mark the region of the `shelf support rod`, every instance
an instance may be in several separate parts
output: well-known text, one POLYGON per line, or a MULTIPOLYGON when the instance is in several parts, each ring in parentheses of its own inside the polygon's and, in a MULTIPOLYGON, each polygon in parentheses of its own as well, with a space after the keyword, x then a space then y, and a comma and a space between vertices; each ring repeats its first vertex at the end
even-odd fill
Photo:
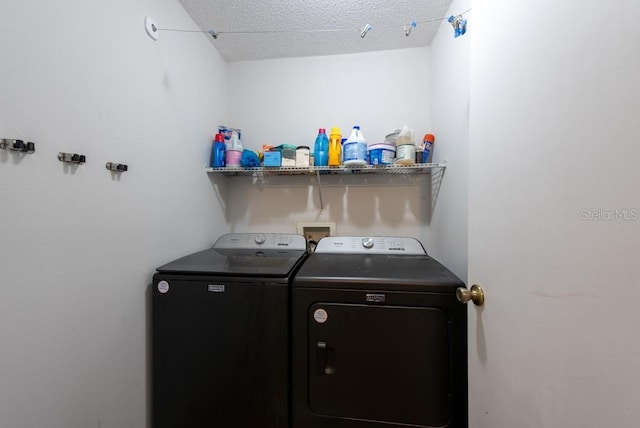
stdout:
POLYGON ((318 169, 316 170, 317 176, 317 184, 319 195, 320 202, 321 206, 321 210, 325 209, 324 208, 322 193, 322 187, 320 179, 320 170, 318 169))

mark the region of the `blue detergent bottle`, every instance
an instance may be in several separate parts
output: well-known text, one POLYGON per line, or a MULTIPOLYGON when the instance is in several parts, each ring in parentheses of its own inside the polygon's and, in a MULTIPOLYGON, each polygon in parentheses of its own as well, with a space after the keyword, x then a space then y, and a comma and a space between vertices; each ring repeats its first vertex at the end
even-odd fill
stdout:
POLYGON ((225 154, 226 148, 223 134, 217 133, 215 137, 212 147, 210 163, 210 166, 216 168, 225 167, 225 154))
POLYGON ((328 166, 328 159, 329 141, 326 132, 326 128, 320 128, 317 135, 314 146, 314 166, 328 166))

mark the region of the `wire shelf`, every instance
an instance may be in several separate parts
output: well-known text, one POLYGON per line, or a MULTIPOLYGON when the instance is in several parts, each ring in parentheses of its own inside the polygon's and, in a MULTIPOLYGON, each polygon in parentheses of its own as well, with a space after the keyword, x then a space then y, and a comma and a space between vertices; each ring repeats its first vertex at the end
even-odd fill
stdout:
POLYGON ((444 169, 447 165, 446 160, 438 163, 431 163, 417 164, 408 166, 398 165, 368 165, 361 167, 346 167, 342 166, 336 167, 319 166, 301 167, 265 167, 245 168, 237 167, 215 168, 207 167, 205 172, 209 173, 222 174, 229 176, 261 176, 276 175, 280 176, 303 175, 346 175, 369 174, 383 174, 406 175, 428 174, 435 169, 444 169))

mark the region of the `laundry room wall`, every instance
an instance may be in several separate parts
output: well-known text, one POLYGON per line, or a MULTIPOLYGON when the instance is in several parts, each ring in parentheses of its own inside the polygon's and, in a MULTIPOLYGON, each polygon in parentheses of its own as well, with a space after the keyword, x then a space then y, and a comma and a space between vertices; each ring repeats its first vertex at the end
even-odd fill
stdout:
MULTIPOLYGON (((468 176, 469 128, 470 34, 455 38, 453 28, 447 21, 443 21, 431 46, 431 115, 433 132, 435 136, 434 161, 447 161, 448 165, 445 172, 434 187, 434 202, 430 233, 431 238, 425 240, 428 252, 457 274, 463 281, 467 281, 468 225, 468 176)), ((446 16, 456 15, 470 8, 470 0, 454 0, 446 16)))
POLYGON ((210 245, 216 236, 228 230, 224 210, 203 167, 207 164, 214 126, 226 122, 226 65, 203 34, 162 32, 156 43, 144 33, 144 16, 152 16, 160 27, 197 28, 177 0, 48 1, 4 0, 0 3, 0 138, 18 138, 36 142, 35 154, 21 155, 0 149, 0 427, 14 428, 144 427, 147 423, 147 292, 155 267, 177 257, 210 245), (85 165, 71 166, 57 161, 58 152, 82 153, 88 159, 85 165), (120 175, 106 171, 105 162, 127 163, 129 171, 120 175))
MULTIPOLYGON (((229 63, 229 125, 242 128, 243 142, 247 148, 257 150, 264 144, 277 145, 283 143, 312 146, 319 128, 340 127, 344 138, 348 137, 353 125, 360 125, 366 140, 382 142, 386 134, 405 125, 413 128, 418 139, 431 130, 430 113, 430 49, 426 47, 345 55, 235 62, 229 63)), ((233 230, 295 232, 297 222, 336 221, 338 234, 406 235, 427 238, 431 212, 430 182, 427 176, 400 177, 381 176, 322 176, 322 208, 315 178, 301 177, 275 177, 264 182, 243 178, 226 179, 229 184, 228 218, 233 230)))

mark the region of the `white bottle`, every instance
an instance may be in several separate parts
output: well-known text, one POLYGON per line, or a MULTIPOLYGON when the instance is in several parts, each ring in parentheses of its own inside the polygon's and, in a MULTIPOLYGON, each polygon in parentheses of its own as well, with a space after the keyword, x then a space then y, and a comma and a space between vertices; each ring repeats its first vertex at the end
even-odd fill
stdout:
POLYGON ((225 159, 226 167, 231 168, 236 168, 240 167, 241 154, 243 149, 237 132, 233 130, 230 140, 226 142, 226 148, 225 159))
POLYGON ((345 167, 361 167, 366 165, 367 143, 361 131, 359 126, 354 126, 350 136, 344 143, 343 152, 343 163, 345 167))

